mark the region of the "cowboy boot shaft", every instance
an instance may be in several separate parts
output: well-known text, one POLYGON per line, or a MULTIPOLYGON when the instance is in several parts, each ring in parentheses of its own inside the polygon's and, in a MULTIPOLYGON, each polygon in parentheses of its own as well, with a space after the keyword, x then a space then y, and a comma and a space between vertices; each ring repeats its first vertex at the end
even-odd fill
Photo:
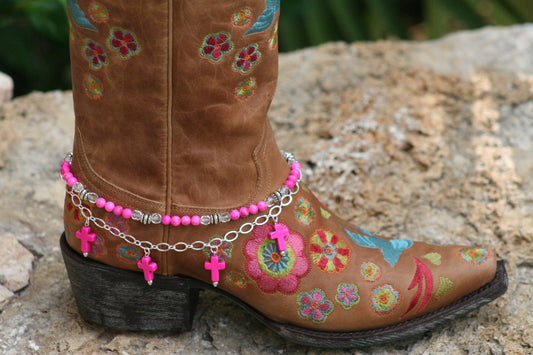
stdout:
POLYGON ((98 3, 85 0, 70 1, 73 36, 71 51, 76 123, 73 166, 83 179, 99 189, 102 195, 116 197, 119 190, 121 202, 164 214, 183 207, 194 209, 234 208, 265 197, 279 186, 289 171, 277 148, 266 115, 276 86, 277 74, 277 47, 270 43, 272 30, 247 33, 251 26, 240 26, 246 22, 253 24, 266 8, 263 0, 238 4, 214 1, 102 1, 98 3))

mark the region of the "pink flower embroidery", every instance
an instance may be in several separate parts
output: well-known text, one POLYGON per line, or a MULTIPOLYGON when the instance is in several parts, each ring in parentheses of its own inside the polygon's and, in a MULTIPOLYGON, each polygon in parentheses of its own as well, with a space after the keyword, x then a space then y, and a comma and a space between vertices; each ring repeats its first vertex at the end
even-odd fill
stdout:
POLYGON ((258 49, 258 44, 253 44, 240 50, 236 56, 234 65, 234 69, 244 74, 245 74, 251 71, 254 65, 258 63, 261 57, 261 53, 258 49))
POLYGON ((333 305, 330 301, 326 299, 325 294, 321 289, 315 289, 309 292, 304 292, 299 295, 298 301, 299 309, 298 314, 302 319, 306 319, 310 320, 314 323, 319 324, 325 322, 328 316, 333 310, 333 305))
POLYGON ((293 293, 297 290, 299 283, 299 279, 307 274, 309 270, 309 264, 304 251, 305 246, 303 238, 298 234, 291 232, 285 239, 286 247, 286 255, 282 255, 278 249, 276 241, 269 238, 269 233, 275 230, 271 224, 266 224, 261 226, 256 227, 251 238, 246 243, 244 247, 244 251, 246 259, 246 271, 257 283, 261 290, 271 293, 278 291, 288 294, 293 293))
POLYGON ((111 36, 109 39, 109 44, 111 48, 117 51, 120 57, 126 59, 138 53, 140 49, 135 36, 132 32, 124 30, 120 28, 113 28, 111 31, 111 36))
POLYGON ((87 40, 86 45, 83 51, 85 57, 89 60, 90 64, 94 69, 98 69, 104 65, 107 65, 107 57, 102 47, 96 43, 91 40, 87 40))
POLYGON ((205 37, 203 44, 200 50, 200 54, 204 57, 215 63, 220 61, 223 57, 224 54, 229 52, 233 49, 233 45, 230 39, 230 34, 225 32, 219 32, 221 33, 212 34, 205 37))

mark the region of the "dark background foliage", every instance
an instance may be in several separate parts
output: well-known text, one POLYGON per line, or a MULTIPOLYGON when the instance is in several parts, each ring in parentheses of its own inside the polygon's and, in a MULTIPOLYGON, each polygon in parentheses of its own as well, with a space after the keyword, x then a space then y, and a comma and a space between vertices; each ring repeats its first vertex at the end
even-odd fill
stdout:
MULTIPOLYGON (((421 40, 438 38, 452 31, 477 28, 488 25, 508 25, 533 21, 533 1, 529 0, 282 0, 282 13, 279 32, 279 46, 281 51, 289 51, 330 41, 364 41, 384 39, 421 40)), ((0 0, 0 69, 14 78, 16 96, 35 90, 69 89, 70 85, 68 56, 69 30, 64 4, 66 0, 0 0)))

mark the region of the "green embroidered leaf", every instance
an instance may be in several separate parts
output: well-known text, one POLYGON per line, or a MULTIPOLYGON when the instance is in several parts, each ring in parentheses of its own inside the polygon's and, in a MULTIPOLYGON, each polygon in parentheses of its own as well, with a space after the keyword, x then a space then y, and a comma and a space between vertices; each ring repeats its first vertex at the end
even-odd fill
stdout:
POLYGON ((439 253, 433 252, 425 255, 422 257, 428 260, 433 264, 439 266, 437 265, 441 265, 441 256, 439 253))
POLYGON ((327 219, 329 219, 331 217, 331 213, 328 211, 322 208, 320 208, 322 217, 323 217, 327 219))
POLYGON ((442 277, 439 277, 439 286, 435 297, 438 301, 441 297, 450 292, 453 287, 454 284, 449 278, 440 276, 442 277))

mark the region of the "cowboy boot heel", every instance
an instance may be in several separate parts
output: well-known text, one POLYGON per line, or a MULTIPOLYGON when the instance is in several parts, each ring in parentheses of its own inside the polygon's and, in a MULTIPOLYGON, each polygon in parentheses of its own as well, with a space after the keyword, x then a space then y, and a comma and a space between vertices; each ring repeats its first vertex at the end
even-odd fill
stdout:
POLYGON ((109 266, 84 257, 74 251, 67 243, 64 234, 60 243, 63 257, 72 288, 81 317, 89 323, 113 329, 136 331, 150 331, 163 330, 183 332, 191 330, 193 318, 198 298, 198 289, 191 289, 190 280, 177 277, 156 278, 154 284, 150 286, 138 273, 109 266))

